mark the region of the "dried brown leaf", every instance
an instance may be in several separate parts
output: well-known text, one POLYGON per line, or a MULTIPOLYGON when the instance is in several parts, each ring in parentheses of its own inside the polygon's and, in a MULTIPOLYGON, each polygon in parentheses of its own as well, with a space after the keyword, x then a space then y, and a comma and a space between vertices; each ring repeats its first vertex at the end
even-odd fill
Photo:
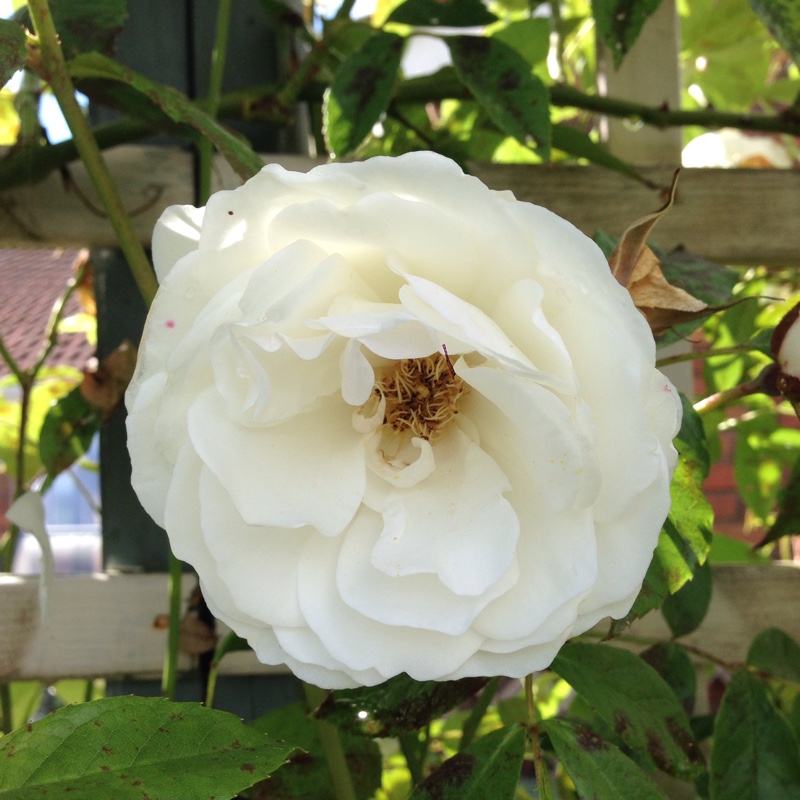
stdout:
POLYGON ((81 393, 87 402, 101 411, 105 420, 122 401, 126 389, 132 377, 136 362, 136 348, 132 343, 126 340, 100 362, 91 358, 84 373, 84 379, 81 385, 81 393))

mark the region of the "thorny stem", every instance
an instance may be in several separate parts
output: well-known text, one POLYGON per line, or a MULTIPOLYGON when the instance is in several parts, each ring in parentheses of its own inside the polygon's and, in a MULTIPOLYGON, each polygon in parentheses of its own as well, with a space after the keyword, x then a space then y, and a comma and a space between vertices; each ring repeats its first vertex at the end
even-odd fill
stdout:
MULTIPOLYGON (((224 70, 226 58, 231 11, 231 0, 219 0, 215 39, 211 61, 209 92, 205 107, 209 117, 216 118, 219 108, 224 70)), ((202 137, 198 145, 198 167, 199 173, 197 197, 197 202, 199 206, 205 205, 211 193, 211 176, 213 160, 213 147, 209 139, 202 137)))
MULTIPOLYGON (((351 774, 349 770, 340 736, 337 728, 324 720, 316 719, 317 730, 333 784, 336 800, 357 800, 351 774)), ((309 707, 313 711, 327 696, 326 691, 307 683, 303 683, 304 690, 309 707)))
POLYGON ((87 121, 75 97, 75 90, 69 75, 50 11, 48 0, 29 0, 28 5, 37 40, 31 47, 29 61, 36 65, 40 74, 50 85, 72 134, 77 150, 98 193, 130 268, 145 299, 149 303, 155 295, 157 284, 149 262, 128 214, 124 207, 87 121))
POLYGON ((694 404, 694 410, 701 416, 734 404, 749 395, 763 393, 765 389, 762 382, 757 378, 753 380, 745 382, 729 389, 720 391, 705 398, 694 404))
POLYGON ((539 729, 541 721, 535 703, 533 689, 533 673, 525 676, 524 685, 528 727, 528 732, 532 747, 534 767, 538 790, 538 797, 542 800, 553 800, 553 792, 548 768, 542 752, 539 729))

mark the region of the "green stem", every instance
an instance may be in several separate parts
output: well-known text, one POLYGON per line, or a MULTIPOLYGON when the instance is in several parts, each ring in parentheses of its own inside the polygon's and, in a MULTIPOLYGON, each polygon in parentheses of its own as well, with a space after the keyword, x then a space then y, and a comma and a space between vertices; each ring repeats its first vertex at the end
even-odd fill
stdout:
MULTIPOLYGON (((356 800, 356 794, 337 727, 317 718, 317 730, 332 781, 336 800, 356 800)), ((327 696, 327 692, 308 683, 303 683, 304 689, 309 708, 313 710, 321 704, 327 696)))
POLYGON ((421 743, 417 732, 414 731, 401 735, 397 738, 411 778, 412 785, 417 785, 422 782, 424 775, 424 764, 428 748, 427 736, 425 741, 421 743))
POLYGON ((154 297, 157 287, 155 276, 128 214, 123 205, 90 127, 77 101, 73 84, 69 75, 50 11, 48 0, 29 0, 28 6, 40 49, 40 74, 49 84, 58 102, 76 145, 77 149, 104 207, 131 270, 147 303, 154 297))
POLYGON ((701 416, 734 404, 738 402, 745 397, 753 394, 764 393, 764 388, 763 384, 758 378, 741 384, 732 388, 715 393, 694 404, 694 410, 701 416))
POLYGON ((499 686, 500 679, 495 676, 486 686, 478 697, 472 710, 469 716, 462 727, 462 736, 457 750, 460 752, 467 748, 471 743, 486 712, 499 686))
MULTIPOLYGON (((209 95, 204 105, 207 112, 212 118, 216 118, 219 109, 229 33, 231 10, 231 0, 219 0, 215 39, 211 60, 209 95)), ((197 202, 199 206, 205 205, 211 193, 211 179, 213 160, 213 147, 209 139, 202 137, 198 145, 198 159, 199 163, 198 190, 197 202)))
POLYGON ((356 0, 343 0, 336 13, 334 18, 338 20, 339 19, 344 19, 349 18, 355 4, 356 0))
POLYGON ((58 342, 58 326, 66 309, 69 300, 85 278, 88 267, 88 259, 84 259, 78 268, 77 272, 69 280, 65 290, 53 306, 45 331, 44 340, 38 358, 30 372, 32 382, 36 380, 37 375, 50 353, 58 342))
POLYGON ((524 685, 529 736, 532 746, 534 767, 538 790, 538 796, 540 800, 553 800, 553 791, 547 765, 543 755, 539 733, 540 720, 534 699, 533 686, 533 674, 525 677, 524 685))
POLYGON ((659 368, 677 363, 700 359, 705 359, 717 356, 732 355, 736 355, 753 351, 756 349, 746 344, 728 347, 688 352, 662 358, 656 360, 656 366, 659 368))
POLYGON ((162 678, 162 693, 166 698, 171 700, 175 698, 178 670, 182 582, 183 572, 183 566, 170 549, 169 562, 169 619, 168 642, 162 678))
POLYGON ((19 383, 22 383, 24 379, 24 373, 7 348, 1 334, 0 336, 0 356, 19 383))

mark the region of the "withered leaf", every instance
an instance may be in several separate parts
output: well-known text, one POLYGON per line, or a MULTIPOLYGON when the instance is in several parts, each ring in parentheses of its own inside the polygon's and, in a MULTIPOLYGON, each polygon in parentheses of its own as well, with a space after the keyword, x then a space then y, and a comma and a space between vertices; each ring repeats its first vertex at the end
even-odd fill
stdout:
POLYGON ((674 202, 679 171, 675 171, 669 191, 668 200, 659 210, 640 219, 624 232, 609 258, 609 263, 612 273, 619 283, 627 288, 636 306, 645 317, 654 335, 659 336, 679 324, 702 318, 727 306, 711 307, 683 289, 669 283, 661 269, 659 259, 645 242, 657 222, 671 207, 674 202))
POLYGON ((106 420, 122 400, 126 389, 132 377, 136 362, 136 347, 127 339, 99 363, 96 358, 90 360, 85 371, 81 391, 86 401, 101 412, 106 420))

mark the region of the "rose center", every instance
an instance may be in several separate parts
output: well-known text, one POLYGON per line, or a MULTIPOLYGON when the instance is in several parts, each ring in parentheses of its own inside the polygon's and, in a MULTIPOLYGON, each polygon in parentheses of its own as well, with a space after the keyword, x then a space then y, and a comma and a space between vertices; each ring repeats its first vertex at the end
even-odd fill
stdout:
POLYGON ((419 359, 404 359, 378 374, 375 391, 383 396, 386 402, 384 423, 397 433, 411 432, 413 436, 431 440, 436 439, 450 420, 458 413, 457 403, 465 390, 463 382, 453 371, 448 359, 436 352, 431 356, 419 359))

